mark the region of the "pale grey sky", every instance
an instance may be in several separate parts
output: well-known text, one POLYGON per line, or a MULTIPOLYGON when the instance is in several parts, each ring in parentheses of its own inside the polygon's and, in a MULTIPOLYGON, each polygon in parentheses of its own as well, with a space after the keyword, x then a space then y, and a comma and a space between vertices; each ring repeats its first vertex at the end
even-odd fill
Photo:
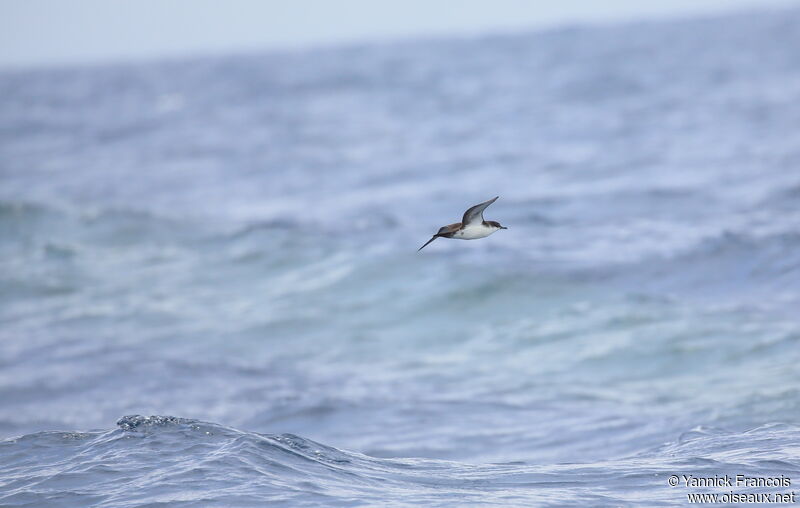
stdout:
POLYGON ((312 46, 413 37, 493 32, 547 27, 576 22, 600 22, 721 12, 751 8, 799 4, 785 0, 548 0, 243 0, 0 0, 0 66, 32 66, 160 57, 248 50, 312 46))

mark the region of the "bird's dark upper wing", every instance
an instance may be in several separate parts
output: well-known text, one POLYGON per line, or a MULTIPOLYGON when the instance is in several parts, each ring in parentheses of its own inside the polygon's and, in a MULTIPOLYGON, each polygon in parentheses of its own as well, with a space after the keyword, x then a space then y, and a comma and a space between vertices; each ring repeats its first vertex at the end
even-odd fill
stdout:
POLYGON ((494 197, 494 198, 474 206, 470 208, 465 212, 461 223, 465 226, 474 222, 483 222, 483 212, 486 208, 497 200, 499 196, 494 197))

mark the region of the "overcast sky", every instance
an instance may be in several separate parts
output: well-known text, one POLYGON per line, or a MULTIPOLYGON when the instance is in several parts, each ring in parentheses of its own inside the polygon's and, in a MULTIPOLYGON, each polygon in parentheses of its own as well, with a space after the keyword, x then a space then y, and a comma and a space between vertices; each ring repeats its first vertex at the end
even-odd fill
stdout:
POLYGON ((767 6, 800 5, 800 1, 778 0, 378 0, 0 0, 0 66, 34 66, 80 62, 91 62, 292 47, 302 47, 437 35, 480 33, 550 27, 573 22, 600 22, 722 12, 767 6))

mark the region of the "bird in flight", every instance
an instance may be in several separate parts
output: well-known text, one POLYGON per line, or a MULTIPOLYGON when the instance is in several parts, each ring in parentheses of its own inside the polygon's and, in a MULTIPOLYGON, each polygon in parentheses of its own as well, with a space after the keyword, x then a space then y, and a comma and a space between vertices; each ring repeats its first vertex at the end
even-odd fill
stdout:
POLYGON ((483 213, 486 208, 497 200, 499 196, 471 207, 464 214, 461 222, 448 225, 441 227, 437 233, 421 247, 417 250, 419 251, 436 239, 440 237, 447 238, 468 240, 482 238, 488 236, 501 229, 509 229, 494 221, 485 221, 483 217, 483 213))

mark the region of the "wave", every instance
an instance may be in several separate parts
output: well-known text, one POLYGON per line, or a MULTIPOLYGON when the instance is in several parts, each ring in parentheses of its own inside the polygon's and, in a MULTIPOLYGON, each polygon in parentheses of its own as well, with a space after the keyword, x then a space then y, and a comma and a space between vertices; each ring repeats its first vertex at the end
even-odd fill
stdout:
POLYGON ((638 288, 663 294, 678 293, 730 298, 761 299, 765 293, 797 296, 796 288, 800 287, 800 232, 783 232, 761 235, 737 232, 725 232, 716 236, 704 238, 692 247, 669 256, 652 257, 634 264, 620 266, 616 277, 638 288))
POLYGON ((625 506, 638 504, 644 494, 655 506, 683 505, 685 492, 668 487, 667 478, 672 474, 738 474, 798 476, 800 468, 792 443, 800 443, 800 427, 776 423, 741 432, 699 428, 685 433, 676 441, 625 459, 583 464, 542 465, 521 463, 475 465, 428 459, 383 459, 341 450, 292 434, 259 434, 187 418, 131 415, 120 418, 114 430, 86 432, 42 432, 0 441, 0 461, 5 465, 0 477, 0 502, 4 506, 63 505, 132 507, 159 504, 173 506, 255 506, 272 505, 305 506, 413 505, 434 506, 470 505, 539 506, 584 504, 625 506))

